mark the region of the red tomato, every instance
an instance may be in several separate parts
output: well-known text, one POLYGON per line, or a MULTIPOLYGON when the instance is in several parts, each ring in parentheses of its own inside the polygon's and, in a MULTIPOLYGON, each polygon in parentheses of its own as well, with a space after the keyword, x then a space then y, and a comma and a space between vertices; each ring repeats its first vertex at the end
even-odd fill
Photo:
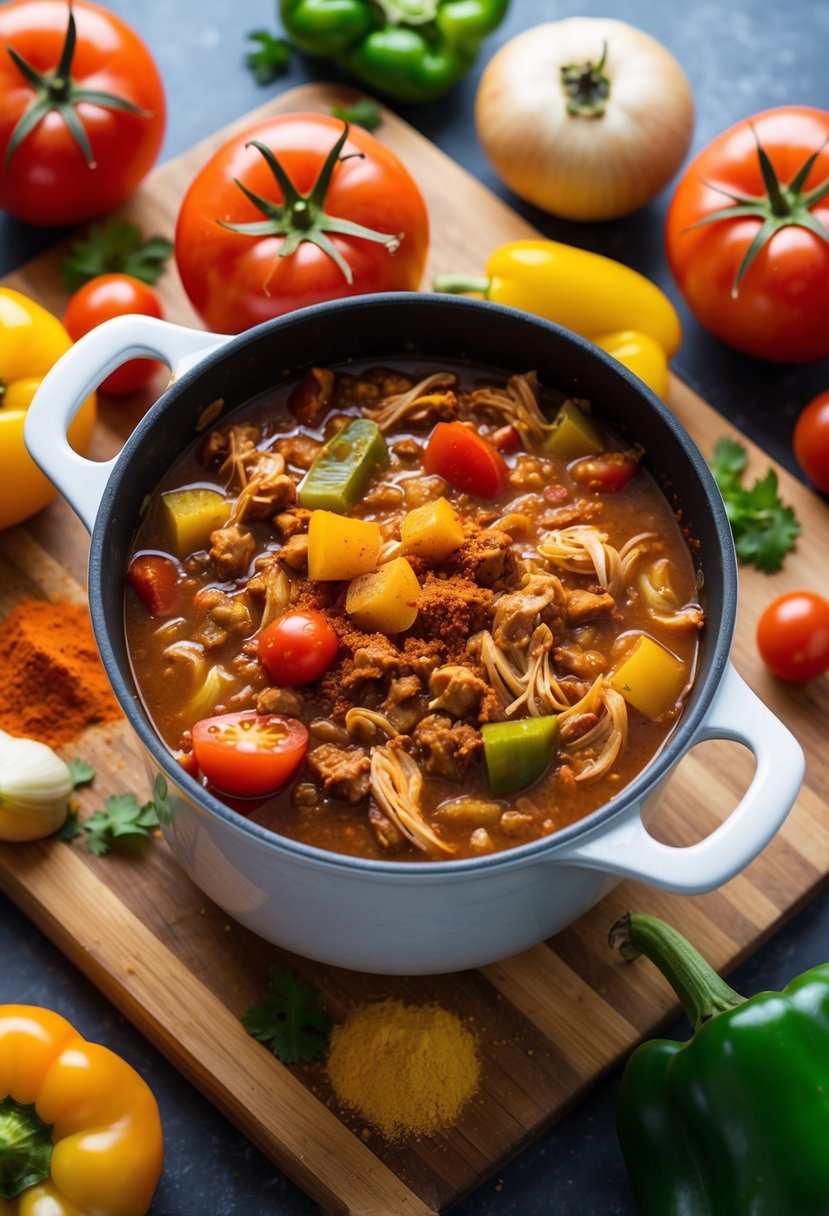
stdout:
POLYGON ((333 665, 338 651, 338 637, 333 627, 322 613, 314 610, 298 610, 287 613, 266 626, 259 638, 258 657, 273 681, 278 685, 299 686, 311 683, 318 679, 333 665))
POLYGON ((617 492, 624 488, 638 469, 639 463, 636 457, 627 452, 611 452, 579 460, 570 470, 570 474, 575 481, 586 488, 602 492, 617 492))
POLYGON ((784 594, 767 606, 760 618, 757 630, 757 645, 762 659, 774 674, 783 680, 800 683, 816 678, 829 669, 829 600, 809 591, 798 591, 784 594))
POLYGON ((288 782, 303 759, 308 744, 308 732, 300 721, 275 715, 259 715, 255 710, 206 718, 196 723, 192 728, 193 748, 199 768, 209 782, 225 793, 239 797, 261 797, 274 792, 288 782))
POLYGON ((66 84, 56 73, 67 38, 70 7, 64 0, 12 0, 0 9, 0 207, 26 222, 45 225, 75 224, 110 211, 132 193, 156 160, 163 138, 166 116, 163 86, 154 61, 141 39, 113 12, 83 0, 75 0, 71 7, 77 37, 66 84), (21 118, 40 97, 43 101, 43 115, 8 154, 21 118), (28 81, 7 48, 11 48, 43 80, 38 89, 28 81), (64 116, 55 107, 55 102, 71 104, 79 129, 74 135, 64 116), (101 100, 101 92, 130 105, 129 111, 101 100), (84 91, 100 95, 96 101, 84 99, 84 91))
POLYGON ((128 573, 128 581, 151 614, 163 616, 172 615, 179 603, 178 571, 173 561, 158 554, 140 554, 131 563, 128 573))
MULTIPOLYGON (((94 278, 78 289, 70 299, 64 318, 64 324, 71 338, 75 341, 103 322, 118 316, 138 314, 162 318, 163 312, 160 301, 154 290, 141 280, 125 274, 106 274, 94 278)), ((161 366, 157 361, 146 359, 134 359, 122 365, 101 383, 100 390, 113 395, 129 394, 146 386, 161 366)))
POLYGON ((829 183, 829 112, 802 106, 788 106, 766 111, 723 132, 692 161, 679 184, 669 208, 666 233, 669 266, 684 298, 699 321, 721 340, 750 355, 782 362, 809 362, 829 356, 829 243, 818 233, 797 222, 798 214, 827 231, 829 227, 829 196, 811 201, 809 195, 829 183), (757 252, 736 287, 739 270, 766 217, 774 218, 763 177, 756 139, 763 147, 783 188, 779 207, 785 220, 757 252), (694 224, 734 205, 729 195, 759 200, 752 214, 726 217, 694 228, 694 224), (813 153, 816 158, 799 190, 790 186, 813 153))
POLYGON ((440 476, 456 489, 487 499, 495 498, 502 492, 509 470, 497 449, 486 439, 459 421, 437 423, 424 452, 424 467, 427 473, 440 476))
POLYGON ((794 429, 793 438, 794 450, 801 467, 812 482, 825 493, 829 493, 829 388, 816 396, 804 409, 798 419, 794 429))
POLYGON ((232 334, 305 305, 367 292, 417 289, 422 276, 428 245, 428 218, 421 192, 397 156, 367 132, 326 115, 306 113, 280 114, 245 130, 225 143, 197 175, 184 199, 177 222, 175 249, 179 272, 192 303, 211 329, 232 334), (269 209, 286 201, 265 156, 251 141, 255 141, 275 156, 296 192, 285 209, 284 222, 273 220, 273 232, 260 233, 269 209), (310 209, 317 223, 308 227, 309 197, 328 157, 335 155, 330 183, 322 199, 312 199, 310 209), (356 223, 400 242, 391 252, 388 239, 380 242, 336 230, 336 218, 352 226, 356 223), (243 192, 236 180, 267 202, 264 211, 243 192), (232 231, 222 225, 253 225, 259 232, 232 231), (321 244, 328 244, 328 252, 313 241, 321 228, 321 244), (342 147, 335 151, 346 130, 349 136, 342 147), (289 256, 279 256, 287 248, 293 249, 289 256))

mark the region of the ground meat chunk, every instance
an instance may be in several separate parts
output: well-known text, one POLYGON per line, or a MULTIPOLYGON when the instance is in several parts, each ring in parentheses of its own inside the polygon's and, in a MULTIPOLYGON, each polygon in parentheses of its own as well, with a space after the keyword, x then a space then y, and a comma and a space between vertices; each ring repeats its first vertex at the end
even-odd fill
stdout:
POLYGON ((598 594, 587 590, 574 589, 566 591, 566 614, 567 622, 570 627, 576 627, 608 615, 615 609, 615 598, 605 591, 598 594))
POLYGON ((574 503, 569 503, 549 510, 540 516, 539 523, 541 528, 550 530, 568 527, 573 525, 590 522, 602 514, 603 504, 599 498, 592 500, 579 499, 574 503))
POLYGON ((516 560, 511 548, 513 538, 507 533, 493 528, 480 532, 463 543, 447 561, 444 568, 451 574, 457 574, 485 587, 493 587, 498 581, 509 581, 515 570, 516 560))
MULTIPOLYGON (((283 472, 274 473, 263 460, 262 468, 258 471, 254 468, 245 487, 241 490, 237 503, 237 518, 248 520, 264 520, 270 518, 295 502, 296 496, 296 484, 293 477, 283 472)), ((263 458, 272 459, 271 453, 263 453, 263 458)))
POLYGON ((463 664, 449 664, 436 669, 432 674, 429 681, 429 690, 434 698, 429 705, 430 710, 440 710, 457 719, 468 717, 476 712, 482 699, 489 690, 488 684, 463 664))
POLYGON ((321 449, 323 444, 309 436, 299 434, 278 439, 275 445, 275 449, 284 459, 286 463, 299 469, 308 470, 321 449))
POLYGON ((320 784, 326 795, 356 804, 368 796, 370 785, 370 758, 364 748, 358 746, 345 748, 325 743, 311 750, 307 757, 307 766, 313 778, 320 784))
POLYGON ((298 507, 294 507, 290 510, 278 513, 274 518, 273 522, 283 538, 287 539, 299 533, 307 531, 311 513, 309 509, 298 507))
POLYGON ((592 682, 599 675, 604 673, 608 667, 608 660, 601 652, 594 650, 582 650, 577 647, 557 647, 554 651, 553 656, 556 668, 572 674, 584 680, 592 682))
POLYGON ((302 697, 293 688, 277 687, 270 687, 265 689, 257 695, 255 703, 257 712, 261 714, 276 714, 294 718, 300 717, 303 707, 302 697))
POLYGON ((418 459, 421 454, 421 446, 413 437, 407 437, 398 441, 392 445, 392 450, 397 457, 402 461, 408 462, 418 459))
POLYGON ((256 550, 256 543, 252 534, 235 523, 215 531, 210 536, 211 547, 208 553, 219 577, 224 580, 239 578, 245 573, 256 550))
POLYGON ((401 850, 406 843, 405 837, 396 825, 372 802, 369 807, 368 816, 369 825, 376 839, 379 846, 388 852, 396 852, 401 850))
POLYGON ((422 686, 420 678, 415 673, 410 673, 399 678, 391 680, 388 693, 385 702, 385 707, 393 707, 399 705, 422 692, 422 686))
POLYGON ((233 446, 238 449, 256 446, 260 440, 261 434, 260 428, 254 424, 248 423, 232 425, 225 430, 216 430, 211 432, 207 438, 204 448, 204 459, 206 464, 212 464, 226 460, 233 446))
POLYGON ((488 625, 492 592, 459 575, 443 578, 429 572, 423 582, 418 602, 418 616, 412 630, 424 638, 439 638, 445 645, 449 656, 463 656, 470 636, 488 625))
POLYGON ((308 534, 297 534, 287 539, 279 551, 279 559, 296 571, 301 571, 307 567, 308 557, 308 534))
POLYGON ((483 741, 480 732, 463 723, 455 723, 445 714, 433 713, 421 721, 413 733, 413 741, 425 773, 455 781, 462 781, 469 767, 482 751, 483 741))
POLYGON ((542 623, 547 626, 556 640, 562 639, 565 631, 565 594, 560 580, 555 575, 535 574, 530 576, 524 586, 517 590, 500 596, 496 601, 493 628, 493 638, 496 644, 503 649, 526 649, 537 626, 542 623))

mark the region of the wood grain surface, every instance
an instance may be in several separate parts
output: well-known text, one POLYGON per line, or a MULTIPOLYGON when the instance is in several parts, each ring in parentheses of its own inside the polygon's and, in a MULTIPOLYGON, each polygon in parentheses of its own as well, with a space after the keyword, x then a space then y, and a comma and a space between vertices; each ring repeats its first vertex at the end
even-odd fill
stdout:
MULTIPOLYGON (((607 946, 607 930, 629 906, 666 916, 702 946, 718 968, 728 969, 753 949, 822 884, 829 867, 829 825, 824 799, 829 771, 825 745, 829 692, 826 679, 804 689, 781 685, 766 673, 753 646, 757 617, 770 598, 802 584, 826 592, 827 505, 780 469, 781 493, 797 510, 804 532, 783 573, 770 579, 752 570, 743 570, 734 661, 741 674, 799 738, 807 754, 806 784, 781 834, 750 867, 717 892, 686 899, 625 882, 586 916, 550 941, 484 970, 434 978, 386 978, 346 972, 285 955, 234 924, 187 880, 159 838, 138 858, 92 857, 79 842, 0 847, 0 885, 92 980, 269 1156, 331 1213, 376 1216, 438 1212, 477 1184, 558 1116, 643 1036, 653 1033, 675 1011, 671 994, 652 966, 623 964, 607 946), (266 989, 269 966, 282 960, 318 986, 335 1020, 364 1000, 398 996, 410 1002, 439 1002, 470 1021, 477 1035, 483 1068, 481 1089, 454 1129, 441 1135, 391 1147, 337 1105, 320 1064, 286 1068, 243 1031, 237 1017, 266 989)), ((506 240, 536 235, 531 227, 399 118, 388 113, 378 135, 399 153, 424 190, 432 219, 433 239, 425 283, 441 271, 480 272, 489 250, 506 240)), ((57 501, 28 524, 0 535, 0 615, 26 595, 83 601, 88 537, 64 503, 57 501)), ((750 780, 754 761, 735 743, 704 743, 683 760, 652 829, 661 839, 684 845, 705 835, 731 810, 750 780)), ((311 84, 284 95, 157 170, 121 213, 139 222, 146 234, 171 234, 182 193, 201 164, 229 134, 276 110, 327 110, 343 89, 311 84)), ((127 723, 89 730, 74 749, 97 767, 97 780, 83 800, 90 810, 116 791, 147 792, 146 771, 127 723)), ((684 385, 674 379, 669 401, 705 453, 732 427, 684 385)), ((61 314, 65 303, 57 275, 58 247, 5 280, 61 314)), ((114 453, 154 396, 103 405, 93 451, 99 458, 114 453)), ((168 318, 198 324, 172 268, 161 283, 168 318)), ((753 473, 763 473, 768 459, 747 441, 753 473)))

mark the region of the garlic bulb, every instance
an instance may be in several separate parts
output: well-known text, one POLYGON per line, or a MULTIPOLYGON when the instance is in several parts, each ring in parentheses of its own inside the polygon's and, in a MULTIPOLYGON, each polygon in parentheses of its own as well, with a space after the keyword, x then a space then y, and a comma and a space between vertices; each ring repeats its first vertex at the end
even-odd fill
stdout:
POLYGON ((31 739, 12 736, 0 730, 0 841, 29 841, 51 835, 63 825, 67 817, 73 785, 69 767, 49 746, 31 739))

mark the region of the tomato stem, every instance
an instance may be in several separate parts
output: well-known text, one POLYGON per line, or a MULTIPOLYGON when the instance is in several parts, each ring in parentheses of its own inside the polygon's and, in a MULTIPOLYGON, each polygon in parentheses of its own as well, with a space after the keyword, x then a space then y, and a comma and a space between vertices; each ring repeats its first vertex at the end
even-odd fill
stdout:
POLYGON ((567 102, 567 111, 570 115, 594 118, 601 117, 605 112, 607 100, 610 94, 610 80, 603 71, 606 60, 608 45, 606 41, 602 44, 602 53, 598 62, 587 61, 580 64, 563 65, 560 70, 560 80, 567 102))
POLYGON ((52 1149, 52 1127, 41 1120, 37 1114, 34 1104, 21 1104, 8 1095, 0 1103, 0 1197, 7 1201, 12 1201, 28 1189, 47 1178, 50 1172, 52 1149))
POLYGON ((330 239, 329 234, 337 234, 364 239, 384 245, 391 255, 400 247, 402 235, 381 233, 349 220, 328 214, 325 209, 326 196, 336 167, 343 161, 365 155, 359 152, 341 155, 350 131, 349 123, 344 122, 344 130, 325 158, 315 183, 307 194, 300 193, 272 151, 259 141, 253 140, 245 147, 255 147, 264 158, 282 195, 282 202, 275 202, 256 194, 236 178, 236 185, 265 218, 251 223, 232 223, 217 219, 218 225, 232 232, 250 236, 274 235, 285 237, 279 252, 280 257, 291 256, 303 241, 314 243, 336 263, 350 286, 354 280, 351 267, 330 239))

